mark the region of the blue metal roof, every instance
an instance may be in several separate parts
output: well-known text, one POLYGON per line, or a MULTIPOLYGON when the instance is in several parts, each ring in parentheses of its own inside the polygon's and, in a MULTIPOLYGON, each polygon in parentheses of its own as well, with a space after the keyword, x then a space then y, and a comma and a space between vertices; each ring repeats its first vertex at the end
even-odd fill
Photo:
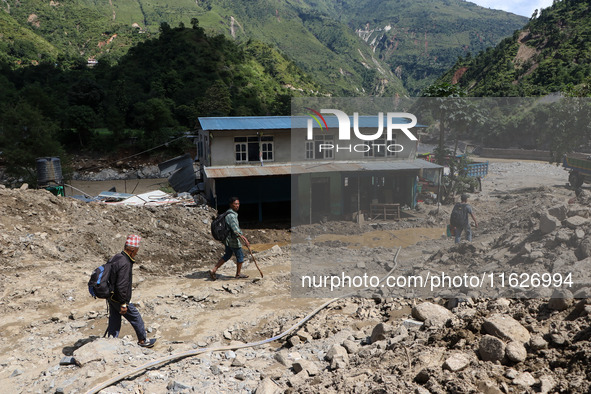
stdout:
MULTIPOLYGON (((207 131, 224 130, 291 130, 293 128, 307 128, 307 120, 312 118, 308 116, 246 116, 244 117, 199 117, 198 119, 203 130, 207 131)), ((359 116, 359 126, 377 128, 379 116, 359 116)), ((329 128, 338 128, 338 119, 334 116, 324 116, 329 128)), ((394 118, 393 121, 398 124, 407 123, 411 123, 405 118, 394 118)), ((384 125, 386 125, 386 115, 384 115, 384 125)), ((351 124, 353 124, 353 117, 350 115, 351 124)), ((418 124, 414 127, 427 127, 418 124)))
POLYGON ((207 131, 218 130, 249 130, 254 129, 258 130, 279 129, 291 129, 291 116, 249 116, 247 117, 198 117, 199 121, 203 130, 207 131))

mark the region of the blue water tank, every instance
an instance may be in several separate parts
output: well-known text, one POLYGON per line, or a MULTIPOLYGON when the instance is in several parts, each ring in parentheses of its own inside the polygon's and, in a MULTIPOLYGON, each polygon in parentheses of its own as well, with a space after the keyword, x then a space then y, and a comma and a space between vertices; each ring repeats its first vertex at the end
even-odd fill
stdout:
POLYGON ((54 184, 61 185, 63 182, 62 172, 60 159, 57 157, 43 157, 41 158, 37 158, 36 161, 37 174, 38 186, 45 186, 50 184, 54 184))

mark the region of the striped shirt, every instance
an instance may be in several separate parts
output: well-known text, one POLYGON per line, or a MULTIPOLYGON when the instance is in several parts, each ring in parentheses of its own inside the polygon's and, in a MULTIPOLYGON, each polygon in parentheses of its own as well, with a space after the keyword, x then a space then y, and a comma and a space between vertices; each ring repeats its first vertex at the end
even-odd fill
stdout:
POLYGON ((232 231, 225 241, 225 245, 226 245, 232 248, 239 248, 242 246, 241 244, 239 235, 243 234, 239 226, 238 217, 238 213, 231 209, 230 208, 228 213, 225 218, 226 222, 232 231))

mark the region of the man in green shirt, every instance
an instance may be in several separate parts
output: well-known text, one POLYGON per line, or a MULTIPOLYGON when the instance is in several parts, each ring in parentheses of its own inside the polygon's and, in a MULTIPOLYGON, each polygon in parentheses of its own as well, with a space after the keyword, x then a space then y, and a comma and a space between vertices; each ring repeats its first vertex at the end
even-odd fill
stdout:
POLYGON ((238 212, 240 205, 239 199, 236 197, 231 197, 229 202, 230 208, 225 218, 226 223, 231 231, 225 241, 225 253, 219 260, 214 268, 209 271, 210 278, 213 280, 217 279, 216 271, 227 261, 231 258, 233 253, 236 257, 236 263, 237 269, 235 278, 248 278, 249 275, 241 274, 241 270, 244 259, 244 254, 241 247, 241 239, 248 247, 250 246, 249 242, 239 227, 238 216, 237 210, 238 212))

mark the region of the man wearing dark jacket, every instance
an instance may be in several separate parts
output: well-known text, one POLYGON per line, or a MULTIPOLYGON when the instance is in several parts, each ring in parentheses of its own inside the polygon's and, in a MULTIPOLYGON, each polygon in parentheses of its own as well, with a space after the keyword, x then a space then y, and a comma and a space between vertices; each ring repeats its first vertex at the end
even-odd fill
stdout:
POLYGON ((466 240, 470 243, 472 240, 472 233, 468 215, 470 215, 474 221, 475 226, 477 229, 478 225, 476 219, 473 213, 473 210, 470 204, 467 203, 468 199, 468 194, 461 194, 461 205, 462 221, 463 225, 455 229, 455 243, 459 243, 461 240, 461 234, 464 230, 466 234, 466 240))
POLYGON ((130 303, 132 295, 132 270, 135 256, 138 253, 141 237, 137 235, 129 235, 124 246, 124 250, 111 258, 112 270, 110 279, 113 284, 114 288, 112 295, 108 300, 109 306, 109 322, 107 330, 107 336, 118 337, 121 327, 121 316, 125 317, 135 330, 138 340, 138 344, 143 347, 153 347, 156 341, 155 339, 147 340, 143 319, 135 306, 130 303))

